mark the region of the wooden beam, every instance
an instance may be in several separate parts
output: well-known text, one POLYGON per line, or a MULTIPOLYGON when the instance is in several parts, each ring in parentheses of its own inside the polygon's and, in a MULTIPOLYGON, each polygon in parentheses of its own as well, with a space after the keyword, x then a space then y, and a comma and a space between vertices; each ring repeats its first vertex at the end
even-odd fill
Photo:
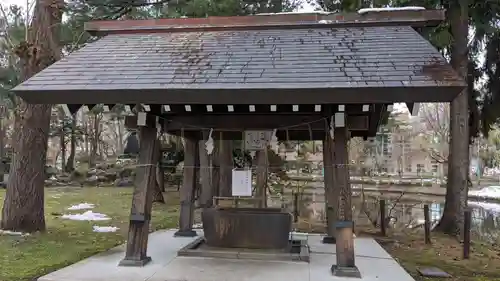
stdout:
MULTIPOLYGON (((185 131, 198 131, 202 128, 208 129, 212 128, 219 131, 232 131, 255 130, 268 130, 286 128, 291 131, 298 130, 318 130, 323 131, 328 116, 320 115, 310 115, 306 116, 298 114, 282 114, 278 115, 268 114, 238 114, 230 115, 226 114, 222 115, 204 114, 206 115, 176 116, 166 117, 169 131, 174 131, 183 129, 185 131)), ((368 116, 349 116, 347 120, 347 127, 351 130, 361 131, 368 130, 369 120, 368 116)))
POLYGON ((193 222, 194 200, 194 196, 196 187, 197 177, 196 173, 197 169, 198 148, 199 146, 197 141, 192 139, 185 139, 184 148, 184 157, 183 180, 180 192, 180 203, 179 230, 173 236, 188 237, 193 237, 197 235, 196 233, 192 228, 193 222))
MULTIPOLYGON (((310 140, 322 141, 324 138, 324 131, 312 131, 312 136, 310 131, 277 131, 276 135, 279 141, 312 141, 310 140)), ((201 132, 189 131, 183 131, 180 130, 176 131, 168 131, 168 134, 172 135, 188 137, 199 140, 202 139, 201 132)), ((242 140, 242 132, 232 131, 224 131, 224 140, 242 140)), ((350 131, 350 137, 367 137, 369 136, 374 137, 376 132, 377 131, 350 131)), ((217 134, 221 133, 219 131, 217 134)))
POLYGON ((152 259, 146 255, 149 230, 149 226, 151 218, 152 200, 152 194, 155 184, 156 162, 154 161, 157 138, 157 129, 150 123, 145 126, 140 127, 139 134, 141 142, 139 153, 139 157, 131 210, 130 221, 125 258, 120 262, 119 266, 143 266, 152 259))
MULTIPOLYGON (((326 116, 316 115, 309 116, 288 114, 263 114, 247 115, 239 114, 231 115, 227 114, 223 115, 204 114, 202 115, 178 116, 162 117, 160 120, 167 131, 180 131, 181 129, 186 132, 195 131, 199 131, 212 128, 217 131, 232 131, 255 130, 270 130, 290 126, 287 130, 294 131, 301 131, 318 130, 323 132, 326 121, 321 119, 326 116), (302 125, 299 124, 310 123, 302 125)), ((356 116, 349 116, 347 120, 347 125, 350 131, 365 131, 369 129, 369 116, 358 115, 356 116)), ((125 126, 130 129, 137 129, 137 116, 125 116, 125 126)), ((153 118, 154 116, 148 114, 148 118, 153 118)))

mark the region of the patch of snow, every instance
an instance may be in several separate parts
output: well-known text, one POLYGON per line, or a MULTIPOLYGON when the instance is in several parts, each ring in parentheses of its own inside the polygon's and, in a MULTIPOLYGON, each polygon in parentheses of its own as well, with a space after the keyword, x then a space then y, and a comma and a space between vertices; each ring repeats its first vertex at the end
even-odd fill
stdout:
POLYGON ((94 204, 86 203, 79 203, 81 204, 73 205, 66 210, 78 210, 91 209, 95 207, 95 205, 94 204))
POLYGON ((118 227, 110 226, 93 226, 93 232, 106 233, 111 232, 115 232, 120 229, 118 227))
POLYGON ((487 186, 489 187, 485 187, 479 190, 473 190, 468 193, 470 196, 474 196, 484 198, 496 199, 500 199, 500 186, 487 186))
POLYGON ((358 14, 364 14, 372 12, 377 12, 396 11, 416 11, 427 10, 423 7, 415 6, 409 6, 405 7, 396 7, 376 8, 363 8, 358 10, 358 14))
POLYGON ((305 240, 305 242, 308 238, 308 235, 310 234, 303 232, 297 232, 293 231, 289 233, 289 239, 292 240, 305 240))
POLYGON ((340 21, 336 20, 322 20, 318 21, 318 23, 323 24, 328 24, 337 23, 340 21))
POLYGON ((7 230, 1 230, 0 228, 0 235, 4 235, 19 236, 28 236, 31 234, 27 233, 18 232, 7 230))
POLYGON ((107 215, 98 213, 94 213, 91 211, 87 211, 81 214, 65 214, 61 217, 64 219, 74 220, 83 221, 97 221, 110 220, 110 219, 107 215))
POLYGON ((468 204, 469 206, 478 207, 483 209, 487 211, 491 211, 496 213, 500 213, 500 204, 496 203, 479 202, 475 201, 469 201, 468 204))
POLYGON ((203 224, 201 223, 197 223, 193 224, 192 228, 195 229, 202 229, 203 228, 203 224))
POLYGON ((257 16, 260 15, 266 15, 264 16, 273 15, 278 15, 295 14, 316 14, 327 15, 332 14, 331 12, 319 11, 290 11, 292 12, 287 12, 269 13, 262 13, 256 14, 257 16))

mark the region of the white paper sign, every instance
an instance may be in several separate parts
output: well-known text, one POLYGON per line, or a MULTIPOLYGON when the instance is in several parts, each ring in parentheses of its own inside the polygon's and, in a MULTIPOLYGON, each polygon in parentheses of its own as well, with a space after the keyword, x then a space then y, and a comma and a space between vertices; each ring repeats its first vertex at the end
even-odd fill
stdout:
POLYGON ((264 150, 270 140, 272 132, 270 131, 245 131, 245 149, 248 150, 264 150))
POLYGON ((252 174, 250 169, 246 170, 240 169, 233 169, 232 172, 232 196, 252 196, 252 174))

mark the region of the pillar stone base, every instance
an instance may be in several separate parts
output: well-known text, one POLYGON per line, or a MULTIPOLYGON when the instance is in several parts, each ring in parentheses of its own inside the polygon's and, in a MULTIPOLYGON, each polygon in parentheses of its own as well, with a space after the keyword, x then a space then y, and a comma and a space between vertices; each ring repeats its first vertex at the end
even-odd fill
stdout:
POLYGON ((197 235, 196 231, 192 230, 182 230, 184 231, 179 230, 178 231, 174 233, 174 237, 196 237, 197 235))
POLYGON ((341 277, 361 278, 361 275, 359 269, 355 266, 349 267, 345 267, 334 265, 332 265, 331 270, 331 271, 334 276, 341 277))
POLYGON ((324 236, 322 240, 322 243, 325 244, 335 244, 336 242, 336 238, 332 236, 324 236))
POLYGON ((151 257, 147 256, 141 259, 128 259, 126 258, 122 260, 119 262, 119 266, 130 267, 142 267, 144 266, 151 261, 152 261, 151 257))

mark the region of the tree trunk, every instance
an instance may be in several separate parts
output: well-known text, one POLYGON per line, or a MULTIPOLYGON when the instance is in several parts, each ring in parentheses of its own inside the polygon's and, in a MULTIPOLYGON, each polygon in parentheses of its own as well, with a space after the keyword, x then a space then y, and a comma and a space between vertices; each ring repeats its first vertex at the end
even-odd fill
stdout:
POLYGON ((61 121, 61 127, 59 141, 60 141, 61 159, 61 171, 65 171, 66 169, 66 147, 64 125, 64 121, 61 121))
POLYGON ((157 169, 157 180, 159 187, 160 192, 165 192, 165 185, 164 181, 165 175, 165 171, 163 167, 161 165, 161 161, 159 161, 157 169))
POLYGON ((94 117, 93 122, 93 131, 94 135, 92 139, 90 151, 89 164, 90 167, 94 167, 96 163, 97 159, 98 148, 99 140, 99 121, 98 114, 96 114, 92 117, 94 117))
POLYGON ((70 144, 70 154, 66 163, 66 172, 70 172, 74 171, 75 167, 74 166, 76 151, 76 128, 77 124, 76 113, 74 113, 72 117, 71 129, 70 144))
MULTIPOLYGON (((157 181, 161 192, 165 192, 165 170, 163 166, 162 167, 163 159, 163 154, 162 150, 163 144, 161 136, 158 140, 159 145, 158 146, 158 154, 159 154, 157 167, 156 171, 157 175, 157 181)), ((123 140, 121 139, 122 144, 123 144, 123 140)))
MULTIPOLYGON (((15 113, 15 131, 13 135, 13 146, 14 150, 9 181, 2 211, 2 220, 0 228, 8 230, 27 232, 45 231, 44 206, 44 188, 46 156, 52 104, 28 104, 18 98, 19 105, 15 113)), ((34 10, 34 14, 28 36, 28 42, 21 43, 15 50, 21 61, 24 80, 26 80, 59 59, 61 55, 58 32, 62 18, 62 10, 65 1, 59 0, 37 0, 34 10)))
MULTIPOLYGON (((469 128, 468 119, 469 115, 468 108, 468 92, 466 88, 451 104, 450 109, 450 150, 448 162, 448 178, 444 209, 442 218, 435 230, 452 235, 457 235, 461 233, 463 228, 464 212, 467 205, 469 162, 469 128)), ((447 8, 447 15, 450 22, 453 39, 451 50, 451 63, 454 69, 465 79, 467 79, 468 51, 468 1, 461 0, 456 3, 450 4, 447 8)))
MULTIPOLYGON (((159 180, 160 175, 159 175, 158 171, 158 167, 160 160, 161 150, 161 146, 160 141, 158 138, 156 142, 155 141, 155 145, 156 147, 154 149, 155 151, 153 163, 156 163, 156 167, 154 171, 154 181, 155 185, 153 193, 153 202, 162 203, 164 204, 165 202, 162 192, 162 191, 159 180)), ((162 178, 164 176, 162 175, 161 175, 162 178)))
POLYGON ((84 133, 84 151, 87 158, 87 161, 90 161, 90 155, 89 150, 90 152, 89 145, 89 135, 88 116, 82 116, 83 127, 84 133))
POLYGON ((3 176, 4 174, 8 174, 7 165, 4 161, 5 153, 5 140, 6 132, 4 124, 5 112, 4 113, 5 107, 1 107, 3 108, 0 108, 0 181, 3 181, 3 176))

